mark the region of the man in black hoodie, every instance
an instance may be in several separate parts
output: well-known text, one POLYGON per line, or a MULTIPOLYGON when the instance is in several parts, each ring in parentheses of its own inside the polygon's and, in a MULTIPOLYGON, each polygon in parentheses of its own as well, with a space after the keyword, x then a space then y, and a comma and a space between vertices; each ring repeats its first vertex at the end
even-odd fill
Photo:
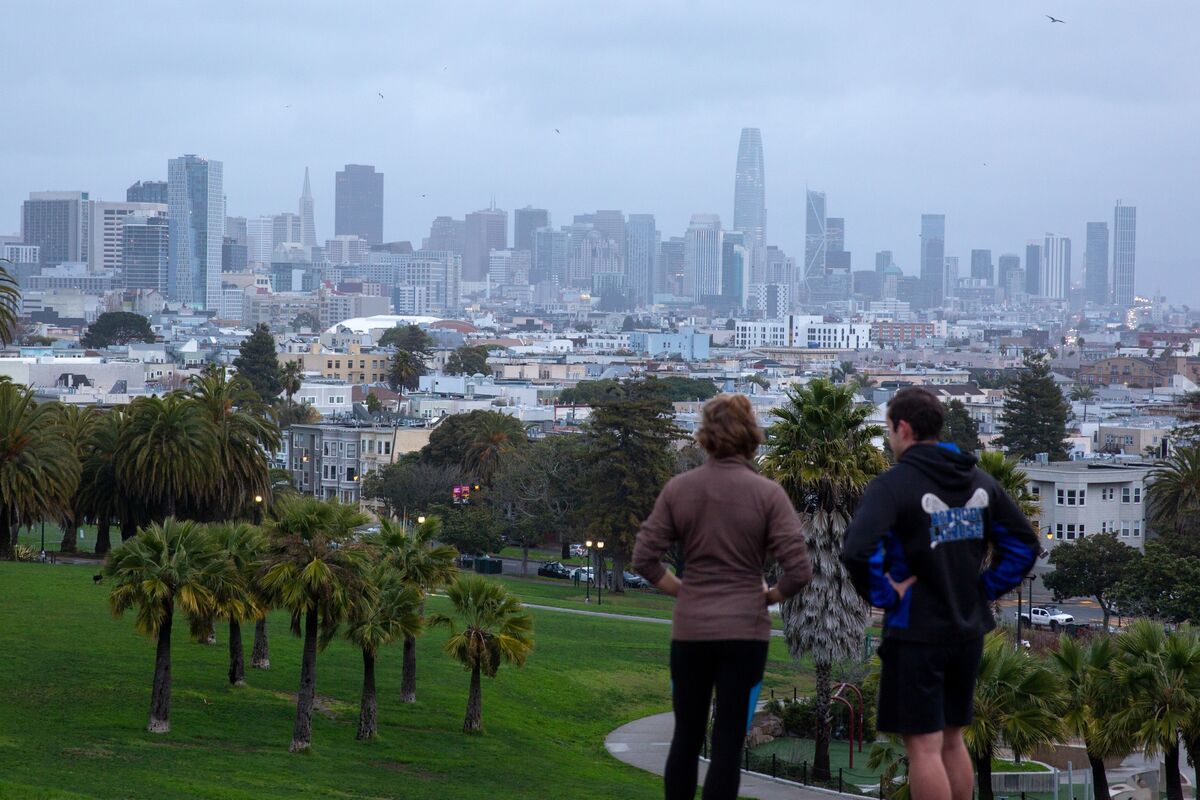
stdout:
POLYGON ((989 604, 1022 582, 1041 546, 1025 515, 994 479, 976 467, 974 456, 963 454, 952 444, 938 442, 945 414, 941 402, 930 392, 917 386, 900 390, 888 404, 886 427, 897 465, 871 482, 847 531, 842 556, 858 593, 871 605, 885 610, 880 656, 882 661, 877 729, 903 736, 909 760, 909 782, 914 800, 970 800, 973 787, 972 764, 961 734, 972 718, 974 687, 984 636, 995 624, 989 604), (981 569, 990 549, 990 567, 981 569))

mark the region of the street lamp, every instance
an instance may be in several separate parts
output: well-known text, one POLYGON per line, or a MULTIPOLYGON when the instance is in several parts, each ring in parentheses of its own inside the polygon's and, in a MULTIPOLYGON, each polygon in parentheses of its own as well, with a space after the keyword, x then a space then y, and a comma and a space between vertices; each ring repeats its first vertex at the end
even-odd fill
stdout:
POLYGON ((426 517, 424 516, 418 516, 417 519, 418 524, 423 525, 426 521, 426 517))
POLYGON ((602 605, 602 586, 604 566, 604 562, 603 549, 606 544, 602 540, 596 542, 597 552, 599 563, 599 568, 596 575, 596 580, 598 601, 598 605, 602 605))
MULTIPOLYGON (((590 568, 594 560, 592 556, 593 541, 589 539, 584 543, 588 553, 588 563, 590 568)), ((590 603, 590 594, 591 576, 586 577, 585 602, 590 603)))

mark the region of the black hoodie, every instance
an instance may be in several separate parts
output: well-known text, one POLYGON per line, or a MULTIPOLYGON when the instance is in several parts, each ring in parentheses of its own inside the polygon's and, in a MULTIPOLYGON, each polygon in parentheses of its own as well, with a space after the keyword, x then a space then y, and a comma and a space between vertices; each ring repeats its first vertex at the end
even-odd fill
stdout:
POLYGON ((954 642, 978 637, 995 627, 989 603, 1019 585, 1040 551, 1040 542, 1023 513, 995 480, 975 466, 976 458, 959 452, 952 443, 910 445, 894 467, 870 483, 848 529, 842 555, 858 593, 871 605, 885 609, 884 637, 919 642, 954 642), (913 575, 918 578, 901 600, 887 579, 888 574, 897 583, 913 575), (988 570, 981 571, 989 545, 994 550, 988 570))

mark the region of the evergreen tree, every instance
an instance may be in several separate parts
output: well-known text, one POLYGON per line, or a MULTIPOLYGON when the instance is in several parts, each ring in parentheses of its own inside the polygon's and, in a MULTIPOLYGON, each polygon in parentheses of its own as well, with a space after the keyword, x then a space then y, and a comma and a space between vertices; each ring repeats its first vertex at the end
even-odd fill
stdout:
POLYGON ((416 324, 402 325, 386 330, 381 336, 377 346, 384 347, 392 347, 412 353, 422 360, 428 358, 435 343, 430 335, 416 324))
POLYGON ((137 342, 153 342, 155 338, 147 317, 136 313, 119 311, 102 313, 88 328, 80 340, 81 346, 89 348, 103 348, 114 344, 121 345, 137 342))
POLYGON ((465 346, 457 349, 447 358, 446 373, 453 375, 462 375, 489 374, 487 363, 489 348, 485 346, 465 346))
POLYGON ((395 391, 405 390, 412 391, 418 387, 420 377, 428 373, 421 355, 410 351, 401 349, 396 351, 392 358, 389 368, 388 377, 389 386, 395 391))
POLYGON ((245 377, 263 401, 269 402, 278 396, 283 390, 283 383, 280 365, 276 353, 276 345, 267 325, 259 322, 250 336, 241 343, 239 356, 232 362, 239 374, 245 377))
POLYGON ((954 399, 946 407, 946 411, 941 438, 942 441, 953 443, 964 453, 973 453, 983 448, 978 436, 979 430, 978 424, 970 415, 965 405, 960 400, 954 399))
POLYGON ((1069 403, 1054 382, 1050 372, 1050 361, 1043 352, 1026 354, 1022 372, 1006 391, 1005 403, 1001 418, 1003 433, 998 442, 1011 456, 1025 460, 1031 459, 1040 453, 1047 453, 1050 461, 1063 461, 1068 459, 1067 425, 1071 412, 1069 403))

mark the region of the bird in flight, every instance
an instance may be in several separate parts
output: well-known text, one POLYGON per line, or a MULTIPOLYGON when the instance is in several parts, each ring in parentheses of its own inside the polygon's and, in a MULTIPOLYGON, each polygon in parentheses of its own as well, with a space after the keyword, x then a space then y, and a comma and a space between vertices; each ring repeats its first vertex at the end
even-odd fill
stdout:
POLYGON ((1064 20, 1059 19, 1047 14, 1047 18, 1053 23, 1061 23, 1065 24, 1064 20))
POLYGON ((291 108, 291 104, 288 104, 284 106, 285 110, 287 108, 291 108))
POLYGON ((382 100, 384 97, 383 93, 379 92, 377 92, 378 95, 382 100))
POLYGON ((560 130, 556 128, 555 127, 555 131, 556 133, 560 133, 560 130))

